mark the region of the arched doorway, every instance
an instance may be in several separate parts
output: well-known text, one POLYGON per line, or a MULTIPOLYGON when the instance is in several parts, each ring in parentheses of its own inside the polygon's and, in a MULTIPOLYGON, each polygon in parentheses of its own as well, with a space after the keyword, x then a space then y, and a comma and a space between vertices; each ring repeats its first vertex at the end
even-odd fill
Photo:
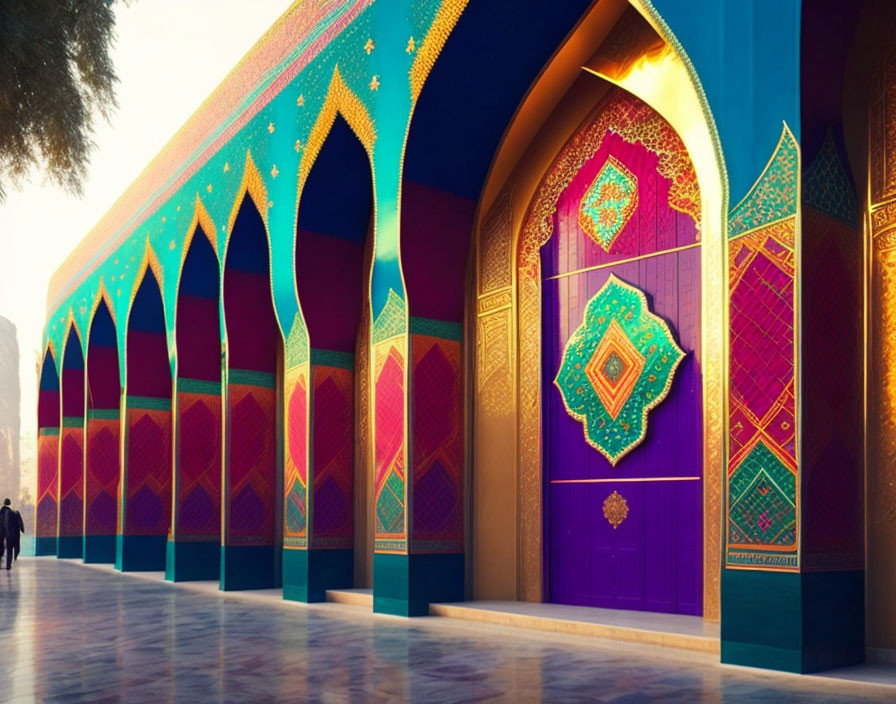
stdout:
POLYGON ((72 323, 64 345, 62 372, 62 425, 60 432, 58 558, 78 558, 83 556, 83 504, 84 418, 85 404, 84 387, 85 367, 80 334, 72 323))
POLYGON ((57 553, 58 471, 60 421, 61 404, 60 399, 59 377, 52 348, 48 347, 45 351, 40 373, 38 396, 38 420, 37 503, 35 533, 35 551, 37 555, 53 555, 57 553))
POLYGON ((277 373, 281 339, 272 301, 269 248, 265 223, 253 198, 245 191, 236 209, 224 259, 223 304, 227 345, 225 465, 223 486, 224 528, 222 543, 220 582, 223 590, 277 587, 277 543, 280 539, 278 513, 274 496, 278 496, 277 451, 277 373))
POLYGON ((167 549, 166 577, 173 581, 196 579, 218 579, 220 569, 221 519, 221 427, 221 374, 220 275, 218 258, 210 237, 214 237, 214 228, 197 202, 197 220, 188 236, 178 290, 175 325, 177 358, 175 410, 177 417, 175 443, 174 503, 172 529, 167 549), (198 222, 200 212, 204 225, 198 222))
POLYGON ((670 125, 643 101, 615 88, 574 134, 548 170, 532 204, 529 216, 550 221, 549 239, 540 249, 542 356, 542 453, 545 500, 545 598, 553 602, 701 615, 702 611, 702 405, 701 382, 699 192, 687 150, 670 125))
MULTIPOLYGON (((643 313, 678 348, 699 361, 699 372, 688 383, 702 400, 691 451, 698 470, 669 481, 678 470, 653 475, 628 472, 627 478, 693 485, 693 528, 687 560, 693 560, 698 595, 680 599, 643 594, 627 601, 630 607, 700 613, 708 620, 719 620, 722 488, 724 473, 724 248, 725 172, 717 135, 696 75, 649 4, 634 1, 593 6, 544 68, 507 127, 480 199, 475 228, 475 274, 473 285, 476 340, 473 410, 473 590, 478 599, 552 600, 550 486, 558 492, 573 488, 551 483, 546 427, 550 419, 562 419, 568 429, 577 427, 580 459, 586 449, 605 462, 603 474, 564 475, 589 492, 623 476, 606 456, 622 468, 649 453, 640 432, 625 441, 635 422, 603 454, 594 448, 605 440, 586 441, 585 409, 553 413, 548 408, 569 337, 586 322, 585 307, 605 286, 627 295, 633 312, 643 313), (617 139, 654 160, 654 176, 645 175, 646 193, 628 186, 646 163, 637 162, 634 170, 616 155, 616 165, 604 157, 581 182, 576 199, 567 193, 566 219, 597 255, 593 256, 569 239, 553 241, 561 209, 557 205, 570 183, 603 146, 617 139), (685 343, 667 307, 677 281, 649 283, 650 276, 659 276, 653 257, 662 253, 693 262, 691 330, 685 343), (663 223, 643 245, 624 244, 627 234, 610 226, 610 219, 637 229, 646 202, 657 211, 659 173, 684 175, 693 193, 677 200, 663 223), (599 196, 605 185, 619 197, 600 221, 600 197, 589 198, 579 227, 579 206, 588 195, 599 196), (544 315, 566 297, 566 320, 556 322, 553 337, 544 315), (690 217, 692 234, 679 233, 677 219, 690 217), (619 104, 600 118, 601 109, 611 105, 615 95, 619 104), (517 549, 497 551, 510 543, 517 549)), ((632 399, 623 348, 616 347, 602 393, 616 418, 622 418, 624 401, 632 399)), ((668 415, 669 397, 653 411, 656 395, 643 403, 648 412, 645 437, 649 439, 656 416, 668 415)), ((625 492, 616 487, 601 497, 594 519, 614 530, 603 514, 603 505, 614 491, 624 500, 625 492)), ((618 517, 626 508, 614 496, 606 511, 618 517)), ((594 390, 592 403, 607 411, 590 381, 581 391, 594 390)), ((671 375, 673 391, 684 362, 680 360, 671 375)), ((606 329, 591 333, 601 342, 606 329)))
POLYGON ((88 332, 87 373, 87 419, 86 424, 84 562, 114 563, 120 474, 120 413, 121 389, 116 327, 106 296, 101 296, 88 332))
POLYGON ((171 505, 171 390, 172 384, 163 301, 154 255, 148 250, 141 274, 137 277, 136 290, 127 321, 126 366, 126 418, 123 430, 126 434, 121 486, 120 527, 115 566, 124 571, 155 571, 165 569, 167 535, 170 527, 171 505))
MULTIPOLYGON (((372 181, 368 148, 338 112, 301 188, 295 250, 296 288, 306 326, 310 351, 309 436, 306 551, 289 550, 286 555, 284 592, 287 597, 310 601, 324 600, 326 588, 371 587, 372 580, 373 529, 369 507, 372 503, 372 475, 367 448, 368 429, 360 423, 367 412, 366 405, 356 405, 357 382, 370 371, 355 351, 368 345, 368 332, 362 317, 369 274, 373 202, 372 181), (305 558, 307 565, 295 564, 305 558)), ((297 515, 287 515, 288 530, 297 515)))

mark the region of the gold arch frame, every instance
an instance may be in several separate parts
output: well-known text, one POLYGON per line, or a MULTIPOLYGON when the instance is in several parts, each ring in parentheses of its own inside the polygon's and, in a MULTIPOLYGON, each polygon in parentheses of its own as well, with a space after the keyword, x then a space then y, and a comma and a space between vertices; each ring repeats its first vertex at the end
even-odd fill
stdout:
MULTIPOLYGON (((485 589, 480 598, 516 598, 529 601, 543 600, 541 432, 541 288, 538 251, 546 239, 530 216, 544 184, 540 181, 516 203, 508 171, 501 181, 486 184, 484 193, 495 194, 490 203, 483 200, 474 236, 477 268, 473 296, 476 336, 474 363, 476 386, 475 414, 474 482, 481 466, 497 462, 516 467, 515 591, 485 589), (512 447, 497 434, 508 431, 516 438, 512 447), (503 444, 502 455, 483 446, 503 444)), ((632 45, 613 40, 609 51, 623 52, 609 58, 599 52, 580 68, 640 98, 671 124, 686 146, 697 175, 701 199, 701 295, 704 419, 704 525, 703 566, 704 619, 719 620, 722 543, 722 489, 725 463, 726 299, 726 241, 727 177, 716 128, 699 80, 683 49, 648 0, 628 0, 655 33, 658 43, 626 56, 632 45)), ((562 55, 566 48, 592 39, 588 34, 612 8, 605 3, 593 5, 552 61, 576 61, 562 55)), ((525 119, 527 110, 539 111, 544 119, 553 108, 523 103, 514 120, 525 119)), ((481 551, 493 548, 496 539, 478 536, 481 551)), ((542 157, 542 174, 546 173, 557 151, 542 157)), ((514 123, 510 123, 502 147, 512 139, 514 123)), ((503 176, 494 165, 488 181, 503 176)), ((618 1, 614 6, 619 16, 626 8, 618 1)), ((560 140, 558 149, 574 131, 575 127, 560 140)), ((591 44, 590 52, 604 48, 591 44)), ((550 64, 541 76, 550 75, 550 64)))
MULTIPOLYGON (((82 358, 86 364, 86 349, 84 344, 84 340, 77 322, 74 317, 73 308, 70 306, 65 326, 65 333, 64 331, 61 353, 62 364, 64 364, 64 360, 68 345, 70 334, 73 330, 77 336, 82 358)), ((60 400, 62 395, 62 375, 60 370, 59 376, 60 380, 60 400)))

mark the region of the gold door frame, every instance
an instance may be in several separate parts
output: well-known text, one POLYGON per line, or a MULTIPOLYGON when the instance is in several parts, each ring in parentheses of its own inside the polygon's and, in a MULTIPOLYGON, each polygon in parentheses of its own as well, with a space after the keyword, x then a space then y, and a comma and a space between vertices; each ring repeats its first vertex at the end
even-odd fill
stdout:
MULTIPOLYGON (((551 235, 542 225, 544 212, 555 206, 557 184, 539 178, 516 188, 501 162, 503 149, 519 150, 515 125, 523 121, 532 138, 532 122, 543 123, 556 104, 546 105, 537 82, 506 132, 486 185, 474 237, 477 267, 472 307, 476 319, 474 419, 473 549, 475 598, 512 598, 537 602, 543 600, 541 434, 541 290, 539 250, 551 235), (500 468, 517 470, 512 478, 499 475, 500 468), (503 508, 512 514, 515 525, 509 529, 503 508), (510 505, 503 492, 514 492, 516 505, 510 505), (507 551, 507 540, 514 540, 513 551, 507 551)), ((727 347, 727 298, 725 220, 727 209, 727 178, 716 128, 696 73, 679 44, 648 0, 629 0, 639 15, 635 19, 625 2, 601 2, 593 5, 538 80, 558 83, 551 66, 565 62, 574 73, 567 86, 584 70, 637 96, 661 115, 679 134, 695 167, 701 195, 701 333, 704 411, 703 446, 704 468, 704 619, 718 621, 722 546, 722 486, 725 462, 727 347), (582 54, 582 45, 600 47, 595 55, 582 54)), ((543 175, 578 123, 568 121, 566 134, 540 157, 543 175)))

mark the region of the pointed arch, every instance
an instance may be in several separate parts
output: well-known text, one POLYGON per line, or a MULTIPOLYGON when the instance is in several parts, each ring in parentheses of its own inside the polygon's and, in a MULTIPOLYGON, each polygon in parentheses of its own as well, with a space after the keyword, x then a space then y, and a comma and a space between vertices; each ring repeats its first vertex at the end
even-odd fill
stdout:
POLYGON ((368 409, 355 407, 355 391, 360 370, 356 364, 356 349, 368 345, 369 331, 361 325, 367 279, 366 265, 372 252, 373 178, 371 159, 372 136, 367 147, 340 108, 344 86, 336 70, 325 112, 313 133, 324 140, 306 151, 299 191, 295 243, 295 285, 302 317, 307 340, 293 341, 297 346, 310 345, 309 363, 287 370, 288 428, 285 474, 284 596, 309 601, 323 601, 326 589, 371 586, 372 512, 368 462, 356 462, 356 415, 363 416, 368 409), (315 552, 313 560, 305 551, 326 547, 327 552, 315 552), (307 568, 299 567, 307 559, 307 568))
POLYGON ((168 344, 167 326, 168 312, 165 305, 164 288, 164 269, 147 236, 143 255, 136 271, 130 293, 126 319, 126 332, 130 329, 134 304, 139 291, 149 271, 159 292, 163 315, 162 320, 166 338, 166 348, 168 344))
POLYGON ((83 340, 79 325, 75 319, 72 306, 70 306, 67 316, 65 326, 65 330, 61 354, 64 362, 67 352, 67 348, 71 333, 74 332, 79 345, 80 351, 83 357, 84 349, 83 340))
POLYGON ((282 335, 273 301, 270 233, 267 224, 267 193, 251 156, 248 151, 244 175, 230 218, 222 268, 222 305, 224 316, 226 373, 222 378, 225 407, 224 445, 223 502, 220 572, 221 588, 226 590, 271 587, 277 583, 275 551, 280 539, 278 503, 273 499, 278 492, 277 429, 277 379, 282 360, 282 335))
POLYGON ((37 555, 55 555, 57 548, 58 496, 58 461, 61 405, 59 375, 53 341, 48 341, 41 363, 38 390, 38 433, 37 484, 35 538, 35 550, 37 555))
POLYGON ((170 527, 172 463, 171 442, 171 396, 172 384, 163 285, 163 270, 148 240, 142 261, 137 270, 128 311, 125 348, 125 396, 122 427, 124 447, 118 520, 119 524, 116 557, 116 566, 123 570, 164 570, 166 562, 166 538, 170 527))
POLYGON ((109 314, 112 319, 113 325, 116 321, 116 315, 111 296, 105 284, 104 278, 101 275, 97 291, 93 299, 88 315, 88 320, 86 333, 88 342, 91 334, 91 329, 99 306, 104 303, 109 314))
POLYGON ((118 508, 117 501, 120 478, 120 427, 121 381, 118 347, 118 334, 111 300, 101 280, 91 313, 87 336, 86 377, 87 406, 85 424, 84 498, 84 527, 83 556, 85 563, 115 563, 115 538, 118 522, 118 508))
POLYGON ((338 114, 342 115, 357 137, 372 160, 373 146, 376 139, 376 131, 370 115, 363 103, 346 84, 337 65, 334 69, 325 99, 317 118, 310 132, 303 150, 299 165, 298 192, 299 197, 310 172, 338 114))
POLYGON ((266 234, 269 240, 268 225, 268 202, 267 190, 263 179, 252 157, 251 150, 247 149, 242 179, 232 206, 227 225, 227 241, 221 261, 226 260, 229 242, 237 218, 243 205, 246 195, 248 195, 254 205, 264 224, 266 234))
POLYGON ((174 425, 173 510, 170 537, 167 548, 166 578, 172 581, 218 578, 220 565, 222 448, 221 328, 220 322, 221 268, 215 244, 215 227, 197 194, 195 213, 184 243, 176 296, 174 329, 176 372, 175 396, 173 400, 174 425), (205 237, 193 238, 198 228, 205 237))
POLYGON ((83 470, 84 448, 85 380, 84 346, 78 326, 70 308, 62 354, 61 387, 61 420, 59 444, 59 464, 58 487, 59 506, 57 555, 62 558, 82 557, 83 513, 83 470))

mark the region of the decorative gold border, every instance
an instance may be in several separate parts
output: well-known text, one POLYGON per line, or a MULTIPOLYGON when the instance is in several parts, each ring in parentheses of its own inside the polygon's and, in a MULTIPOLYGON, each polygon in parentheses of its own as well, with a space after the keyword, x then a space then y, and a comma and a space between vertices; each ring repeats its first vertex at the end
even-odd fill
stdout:
POLYGON ((456 24, 470 0, 443 0, 431 24, 428 32, 424 38, 418 45, 409 73, 409 77, 411 89, 412 103, 416 102, 428 76, 456 24))
MULTIPOLYGON (((373 146, 377 136, 373 121, 365 105, 345 83, 337 65, 334 69, 324 102, 310 131, 299 162, 298 195, 297 202, 300 202, 301 193, 308 176, 328 136, 338 114, 342 115, 361 143, 372 161, 373 146)), ((371 160, 371 175, 373 172, 373 165, 371 160)))
MULTIPOLYGON (((726 382, 725 405, 726 422, 725 445, 726 470, 724 476, 724 521, 722 530, 724 569, 796 572, 800 570, 802 550, 802 529, 800 456, 802 423, 800 398, 801 378, 800 352, 801 336, 801 244, 802 198, 801 147, 787 124, 783 120, 781 134, 765 166, 745 196, 730 212, 734 212, 754 195, 774 165, 785 142, 792 141, 796 153, 794 203, 794 211, 782 217, 773 219, 738 233, 729 240, 734 242, 744 239, 753 239, 767 230, 781 246, 793 252, 792 272, 787 273, 779 262, 774 263, 793 280, 793 387, 795 432, 793 457, 781 456, 775 443, 764 442, 765 447, 793 472, 795 481, 794 507, 795 511, 795 542, 787 546, 771 546, 751 544, 733 544, 729 542, 728 499, 728 486, 734 467, 726 466, 730 460, 730 435, 727 431, 731 410, 730 384, 726 382), (770 552, 787 552, 795 555, 795 565, 785 567, 762 564, 738 564, 730 562, 730 548, 744 552, 752 550, 753 555, 770 552), (789 244, 778 233, 791 229, 789 244)), ((729 242, 726 231, 726 277, 729 281, 726 297, 726 341, 731 336, 727 318, 730 312, 730 292, 733 287, 730 279, 729 242)), ((749 455, 743 448, 739 453, 745 458, 749 455)))
MULTIPOLYGON (((65 331, 63 335, 63 342, 61 350, 61 357, 63 366, 68 342, 72 329, 74 329, 78 341, 82 356, 82 361, 85 357, 85 350, 80 329, 73 313, 73 309, 70 305, 65 327, 65 331)), ((60 390, 62 382, 60 371, 60 390)))
POLYGON ((214 250, 218 268, 218 291, 217 296, 219 307, 219 316, 222 309, 221 293, 222 289, 222 261, 218 256, 217 235, 216 226, 197 193, 194 202, 194 213, 182 244, 175 286, 176 297, 172 332, 175 363, 175 381, 177 376, 177 319, 179 310, 180 290, 184 268, 197 228, 200 228, 214 250))

